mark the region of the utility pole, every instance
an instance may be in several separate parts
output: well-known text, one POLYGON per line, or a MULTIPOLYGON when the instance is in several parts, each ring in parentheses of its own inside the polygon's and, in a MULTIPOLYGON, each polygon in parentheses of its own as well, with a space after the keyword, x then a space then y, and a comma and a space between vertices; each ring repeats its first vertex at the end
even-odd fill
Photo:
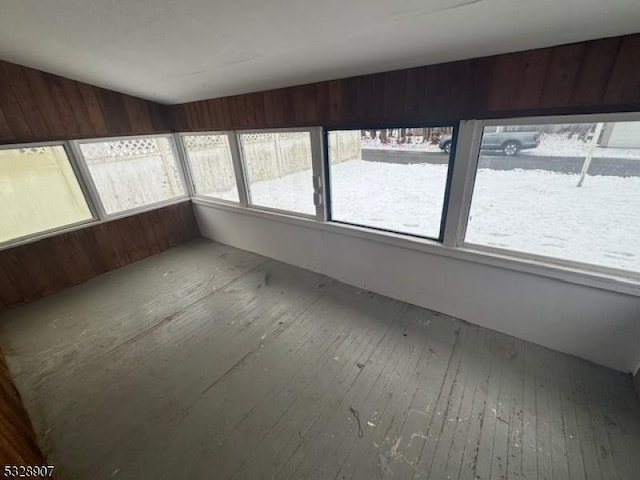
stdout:
POLYGON ((582 169, 578 183, 576 187, 581 187, 583 183, 589 168, 593 156, 593 152, 596 146, 604 125, 603 123, 597 123, 593 136, 590 143, 588 151, 583 164, 582 169))

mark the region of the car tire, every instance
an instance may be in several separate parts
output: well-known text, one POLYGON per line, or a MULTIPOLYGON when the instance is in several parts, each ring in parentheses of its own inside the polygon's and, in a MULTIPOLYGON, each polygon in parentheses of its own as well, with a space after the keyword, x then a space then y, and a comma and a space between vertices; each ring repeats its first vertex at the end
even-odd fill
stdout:
POLYGON ((502 150, 505 156, 513 156, 517 154, 520 150, 520 144, 517 142, 511 141, 504 144, 503 143, 502 150))
POLYGON ((449 154, 451 150, 451 142, 449 141, 444 144, 442 149, 445 153, 449 154))

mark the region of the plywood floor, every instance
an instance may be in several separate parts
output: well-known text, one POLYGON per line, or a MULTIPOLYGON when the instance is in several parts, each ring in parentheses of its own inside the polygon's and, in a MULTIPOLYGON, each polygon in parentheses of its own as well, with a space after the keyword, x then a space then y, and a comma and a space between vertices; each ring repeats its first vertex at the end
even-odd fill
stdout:
POLYGON ((640 478, 640 407, 629 376, 454 319, 345 285, 325 277, 206 240, 197 240, 0 316, 0 340, 44 448, 61 479, 370 479, 384 478, 407 479, 635 479, 640 478))

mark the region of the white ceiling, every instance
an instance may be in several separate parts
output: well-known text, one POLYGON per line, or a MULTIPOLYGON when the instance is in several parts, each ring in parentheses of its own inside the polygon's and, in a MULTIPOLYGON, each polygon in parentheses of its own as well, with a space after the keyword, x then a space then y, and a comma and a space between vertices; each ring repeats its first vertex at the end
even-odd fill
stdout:
POLYGON ((78 80, 165 103, 179 103, 356 75, 638 32, 640 28, 640 0, 232 0, 4 0, 0 8, 0 58, 78 80))

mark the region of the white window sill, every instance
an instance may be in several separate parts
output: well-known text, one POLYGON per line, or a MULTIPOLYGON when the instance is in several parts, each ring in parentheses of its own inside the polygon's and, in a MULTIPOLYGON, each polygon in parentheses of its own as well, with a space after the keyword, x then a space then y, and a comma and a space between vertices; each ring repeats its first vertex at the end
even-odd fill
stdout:
POLYGON ((582 267, 550 262, 545 259, 524 258, 510 252, 497 252, 485 250, 481 247, 467 246, 457 248, 446 246, 436 241, 333 222, 322 222, 281 213, 270 212, 249 207, 244 207, 222 203, 210 198, 195 197, 191 199, 194 204, 206 206, 241 214, 336 234, 351 236, 365 240, 417 251, 427 254, 441 256, 453 259, 521 272, 571 283, 634 296, 640 296, 640 279, 629 277, 613 272, 605 272, 590 270, 588 266, 582 267))

